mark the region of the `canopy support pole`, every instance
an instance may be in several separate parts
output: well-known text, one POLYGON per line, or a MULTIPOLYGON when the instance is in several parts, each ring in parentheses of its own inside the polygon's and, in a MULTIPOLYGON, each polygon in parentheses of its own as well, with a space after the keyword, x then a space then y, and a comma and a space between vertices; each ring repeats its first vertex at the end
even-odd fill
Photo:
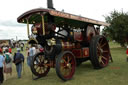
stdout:
POLYGON ((29 22, 27 18, 27 32, 29 38, 29 22))
POLYGON ((45 35, 45 31, 44 20, 44 16, 42 16, 42 23, 43 35, 45 35))

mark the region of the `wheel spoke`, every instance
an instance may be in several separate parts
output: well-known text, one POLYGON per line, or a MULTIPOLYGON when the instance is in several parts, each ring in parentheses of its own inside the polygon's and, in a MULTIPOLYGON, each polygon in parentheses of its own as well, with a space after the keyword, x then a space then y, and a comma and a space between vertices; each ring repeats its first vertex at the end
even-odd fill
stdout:
POLYGON ((101 57, 106 60, 107 60, 107 58, 103 56, 101 57))
POLYGON ((40 55, 38 58, 40 64, 41 60, 40 55))
POLYGON ((44 67, 49 68, 47 67, 51 65, 49 64, 44 64, 44 67))
POLYGON ((101 56, 99 56, 99 62, 101 62, 101 56))
POLYGON ((38 67, 38 72, 40 72, 40 67, 38 67))
POLYGON ((67 56, 68 60, 68 64, 70 60, 70 56, 67 56))
POLYGON ((107 43, 104 43, 101 47, 101 48, 105 46, 107 43))
POLYGON ((65 67, 63 66, 60 67, 61 71, 63 71, 65 67))
POLYGON ((97 49, 100 50, 99 46, 97 46, 97 49))
POLYGON ((100 44, 102 44, 103 38, 102 38, 100 42, 100 44))
POLYGON ((104 65, 105 64, 102 59, 104 57, 102 56, 99 57, 99 62, 100 62, 104 65))
POLYGON ((73 65, 74 63, 72 60, 70 64, 73 65))
POLYGON ((44 57, 41 56, 41 62, 45 61, 44 60, 44 57))
POLYGON ((46 71, 44 70, 43 69, 44 68, 43 66, 41 71, 42 71, 42 74, 46 71))
POLYGON ((101 45, 100 47, 100 43, 98 43, 97 46, 99 49, 100 51, 101 45))
POLYGON ((42 68, 42 73, 45 73, 45 71, 43 67, 42 68))
POLYGON ((40 61, 43 62, 44 61, 44 57, 40 56, 40 61))
POLYGON ((68 76, 70 73, 70 69, 69 68, 67 69, 66 70, 68 76))
POLYGON ((72 59, 70 55, 66 56, 68 57, 68 64, 72 59))
POLYGON ((41 69, 39 68, 41 67, 38 67, 37 72, 39 73, 41 69))
POLYGON ((104 65, 105 64, 101 59, 102 64, 104 65))
POLYGON ((110 51, 106 50, 102 52, 107 53, 110 51))
POLYGON ((67 73, 67 69, 64 69, 64 75, 65 77, 67 73))
POLYGON ((38 58, 36 58, 34 62, 35 64, 39 64, 40 63, 40 59, 38 58))
POLYGON ((63 56, 62 60, 63 58, 64 63, 68 63, 67 62, 63 56))
POLYGON ((46 60, 44 60, 44 64, 45 64, 49 61, 46 60))
POLYGON ((66 65, 65 64, 65 62, 59 64, 62 66, 66 65))
POLYGON ((44 73, 47 69, 48 68, 43 67, 43 68, 44 73))
POLYGON ((65 69, 65 76, 69 75, 71 71, 70 69, 65 69))
POLYGON ((41 66, 40 68, 40 72, 42 72, 41 66))
POLYGON ((101 55, 101 47, 99 43, 98 42, 97 47, 99 53, 97 54, 101 55))
POLYGON ((41 55, 39 55, 38 60, 39 58, 39 62, 42 62, 41 55))
POLYGON ((40 70, 40 74, 42 74, 43 73, 42 68, 41 66, 40 70))
POLYGON ((37 57, 35 60, 35 64, 39 63, 39 59, 37 57))
POLYGON ((69 74, 72 70, 72 67, 69 68, 69 74))
POLYGON ((37 69, 38 67, 38 65, 35 65, 34 68, 37 69))

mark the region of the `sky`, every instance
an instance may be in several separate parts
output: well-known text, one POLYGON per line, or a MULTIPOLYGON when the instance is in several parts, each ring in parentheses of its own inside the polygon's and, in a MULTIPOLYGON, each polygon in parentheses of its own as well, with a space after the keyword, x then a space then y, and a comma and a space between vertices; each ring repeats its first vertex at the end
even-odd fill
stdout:
MULTIPOLYGON (((16 35, 17 37, 17 38, 22 40, 23 39, 28 39, 27 34, 27 29, 26 25, 18 23, 17 22, 17 17, 18 17, 25 12, 32 9, 39 8, 47 8, 47 0, 0 0, 0 39, 12 39, 16 40, 16 35)), ((128 4, 127 6, 128 0, 53 0, 54 8, 56 8, 56 10, 62 11, 64 9, 65 12, 77 15, 82 15, 80 16, 86 17, 97 20, 101 21, 105 21, 104 15, 105 16, 106 16, 110 14, 110 12, 114 10, 128 12, 128 4)))

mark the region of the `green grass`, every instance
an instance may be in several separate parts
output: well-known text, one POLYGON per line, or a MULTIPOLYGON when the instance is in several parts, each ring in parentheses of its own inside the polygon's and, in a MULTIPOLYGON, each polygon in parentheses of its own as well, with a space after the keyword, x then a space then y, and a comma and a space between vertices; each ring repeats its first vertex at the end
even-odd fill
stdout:
MULTIPOLYGON (((10 78, 6 81, 5 81, 3 85, 128 85, 128 62, 126 62, 126 52, 125 54, 126 49, 121 47, 116 43, 114 43, 110 42, 111 53, 114 61, 113 63, 110 62, 108 66, 102 69, 98 70, 93 69, 92 65, 91 65, 90 61, 85 62, 80 65, 80 66, 76 68, 76 71, 74 76, 73 79, 66 82, 64 82, 58 78, 56 74, 55 69, 52 68, 48 74, 47 76, 37 80, 32 80, 32 74, 29 67, 25 64, 27 63, 25 61, 24 68, 24 73, 22 73, 22 78, 20 79, 17 78, 17 74, 16 72, 15 65, 13 65, 13 75, 8 77, 10 78)), ((25 55, 25 52, 24 53, 25 55)))

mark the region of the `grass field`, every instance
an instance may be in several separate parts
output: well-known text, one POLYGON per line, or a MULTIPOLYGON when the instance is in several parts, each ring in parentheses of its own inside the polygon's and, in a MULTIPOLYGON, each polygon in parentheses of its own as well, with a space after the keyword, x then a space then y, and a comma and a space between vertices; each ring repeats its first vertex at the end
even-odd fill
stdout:
MULTIPOLYGON (((110 44, 111 52, 114 62, 112 63, 110 62, 108 66, 102 69, 98 70, 93 69, 92 65, 91 65, 90 61, 85 62, 80 65, 80 66, 76 68, 76 71, 74 76, 73 79, 66 82, 64 82, 58 78, 56 74, 55 69, 51 69, 47 76, 37 80, 32 80, 32 74, 29 67, 25 64, 27 63, 25 61, 24 68, 24 73, 22 73, 22 78, 20 79, 17 78, 17 74, 16 72, 15 65, 13 65, 13 75, 9 77, 7 81, 5 81, 3 85, 128 85, 128 62, 126 62, 126 52, 125 54, 126 49, 121 47, 116 43, 112 43, 112 41, 110 44)), ((25 52, 24 53, 25 55, 25 52)))

